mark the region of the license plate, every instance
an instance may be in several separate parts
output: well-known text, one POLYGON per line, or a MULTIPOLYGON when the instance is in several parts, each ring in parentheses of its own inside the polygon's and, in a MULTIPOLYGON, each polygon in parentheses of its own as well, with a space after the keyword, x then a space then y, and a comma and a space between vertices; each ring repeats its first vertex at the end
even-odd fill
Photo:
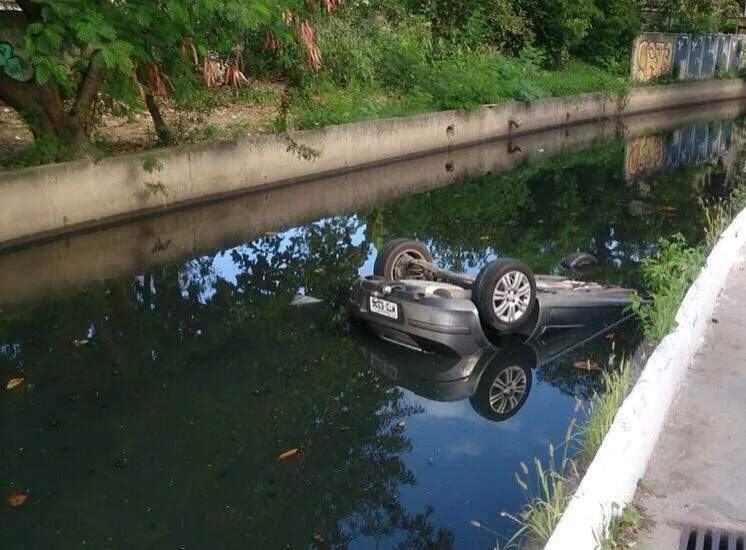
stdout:
POLYGON ((374 297, 370 297, 369 302, 369 307, 370 311, 392 319, 398 319, 398 306, 396 303, 374 297))

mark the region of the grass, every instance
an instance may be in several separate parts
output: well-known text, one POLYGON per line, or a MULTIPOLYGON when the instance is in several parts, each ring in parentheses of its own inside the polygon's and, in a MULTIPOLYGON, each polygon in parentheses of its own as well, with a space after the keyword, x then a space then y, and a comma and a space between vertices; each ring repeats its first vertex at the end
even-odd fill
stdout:
MULTIPOLYGON (((538 458, 534 458, 535 475, 536 481, 530 485, 520 474, 516 474, 516 481, 526 494, 527 502, 515 516, 505 512, 500 513, 504 517, 508 517, 518 524, 519 528, 507 543, 508 547, 514 546, 526 537, 541 543, 546 543, 563 514, 570 497, 570 492, 567 488, 570 481, 577 482, 581 477, 579 465, 588 465, 595 455, 611 425, 616 414, 628 392, 630 380, 627 360, 621 360, 617 366, 612 344, 612 351, 608 363, 608 369, 603 372, 605 391, 595 395, 591 400, 585 420, 578 424, 572 418, 565 435, 565 440, 562 444, 563 452, 558 468, 555 462, 555 447, 549 446, 549 460, 545 467, 538 458), (568 458, 568 452, 575 443, 579 444, 579 452, 576 458, 568 458)), ((521 462, 521 471, 526 477, 530 471, 525 464, 521 462)))
POLYGON ((314 88, 309 98, 296 102, 292 107, 291 122, 295 128, 302 129, 452 109, 467 109, 512 100, 530 101, 544 98, 591 92, 617 92, 625 94, 629 87, 628 81, 587 64, 575 60, 564 68, 556 71, 547 71, 515 58, 506 58, 496 54, 475 53, 441 60, 431 65, 420 64, 410 68, 414 73, 412 83, 404 89, 398 89, 391 85, 378 84, 338 86, 325 82, 314 88))
POLYGON ((628 361, 621 361, 619 368, 613 371, 604 370, 603 374, 605 390, 603 394, 596 394, 590 402, 588 416, 579 427, 580 441, 581 439, 579 458, 582 464, 589 464, 600 447, 613 422, 616 413, 623 402, 628 392, 630 384, 628 361))
POLYGON ((649 301, 644 303, 639 299, 632 305, 641 320, 647 337, 656 344, 674 329, 676 324, 675 318, 679 307, 686 293, 704 265, 707 257, 722 233, 728 226, 736 214, 746 206, 746 187, 736 186, 729 198, 709 203, 700 202, 703 209, 705 240, 697 246, 689 246, 680 234, 660 239, 654 256, 643 260, 641 266, 643 280, 649 291, 649 301))
POLYGON ((612 503, 612 511, 611 516, 606 534, 602 537, 596 537, 597 550, 618 550, 632 548, 636 546, 641 531, 648 529, 651 524, 650 520, 633 504, 628 504, 623 507, 616 503, 612 503))
POLYGON ((531 480, 529 467, 521 461, 521 468, 524 478, 519 474, 515 474, 516 481, 526 494, 528 502, 520 511, 516 517, 505 511, 501 512, 501 516, 510 518, 521 526, 507 543, 508 548, 525 537, 537 540, 543 543, 547 541, 559 520, 566 507, 569 497, 565 487, 570 472, 576 473, 573 462, 563 455, 558 469, 555 463, 555 448, 550 444, 549 449, 549 459, 545 466, 538 457, 534 458, 535 477, 531 480))

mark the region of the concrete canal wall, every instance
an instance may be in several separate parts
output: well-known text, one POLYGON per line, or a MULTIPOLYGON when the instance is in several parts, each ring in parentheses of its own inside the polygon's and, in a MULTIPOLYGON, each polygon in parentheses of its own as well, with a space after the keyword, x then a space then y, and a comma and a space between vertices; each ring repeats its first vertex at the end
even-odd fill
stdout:
MULTIPOLYGON (((616 117, 746 97, 746 83, 740 80, 723 80, 634 89, 626 96, 598 93, 528 102, 509 102, 467 111, 451 111, 343 125, 292 133, 292 141, 282 136, 266 136, 177 147, 99 160, 56 164, 0 174, 0 250, 50 236, 166 210, 331 175, 342 174, 376 165, 437 152, 447 152, 462 147, 500 138, 512 139, 542 130, 571 128, 576 125, 616 117), (297 144, 321 151, 320 157, 308 161, 296 154, 297 144)), ((354 176, 348 185, 356 185, 354 176)))
MULTIPOLYGON (((441 187, 463 179, 509 169, 524 164, 586 148, 622 136, 630 138, 624 167, 626 173, 631 159, 640 159, 640 148, 647 148, 648 134, 675 129, 669 139, 694 127, 707 126, 709 121, 730 118, 742 111, 746 105, 742 100, 712 104, 708 109, 694 108, 667 111, 615 120, 533 133, 381 165, 376 167, 249 194, 226 201, 218 201, 183 210, 176 210, 91 232, 55 239, 0 254, 0 309, 20 307, 29 302, 60 297, 104 284, 107 280, 130 276, 158 266, 182 261, 250 241, 259 236, 309 222, 320 217, 358 210, 395 197, 441 187)), ((660 147, 660 155, 634 167, 647 173, 655 166, 668 165, 660 147)), ((718 152, 728 158, 728 141, 719 139, 718 152)))

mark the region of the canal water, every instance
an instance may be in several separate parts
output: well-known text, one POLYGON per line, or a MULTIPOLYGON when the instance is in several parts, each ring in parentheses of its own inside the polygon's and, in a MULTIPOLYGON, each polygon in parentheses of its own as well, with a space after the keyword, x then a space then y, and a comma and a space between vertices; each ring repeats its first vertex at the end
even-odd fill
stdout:
MULTIPOLYGON (((182 246, 168 232, 155 234, 135 224, 5 253, 0 294, 0 480, 5 498, 15 494, 28 495, 22 506, 0 508, 3 548, 484 548, 504 543, 519 526, 500 512, 516 514, 528 497, 516 477, 532 484, 520 465, 547 464, 551 443, 559 460, 569 422, 584 416, 589 398, 602 388, 602 369, 608 367, 610 353, 631 355, 641 339, 639 328, 630 321, 604 332, 553 334, 536 343, 508 345, 503 355, 524 360, 528 375, 525 394, 504 416, 485 413, 479 368, 459 382, 428 376, 428 368, 448 369, 449 363, 405 353, 351 325, 345 304, 355 275, 371 273, 377 248, 392 237, 414 237, 428 244, 441 266, 473 273, 496 256, 518 257, 540 273, 563 274, 560 258, 578 249, 598 256, 599 266, 578 276, 609 283, 640 287, 639 261, 652 253, 659 238, 679 233, 693 243, 703 238, 700 202, 725 195, 742 170, 741 124, 732 120, 700 121, 629 140, 622 136, 501 172, 492 172, 415 192, 406 187, 418 174, 401 171, 396 198, 368 201, 360 210, 332 211, 303 223, 287 223, 305 195, 287 190, 276 214, 280 227, 231 242, 213 218, 191 237, 215 234, 210 247, 182 246), (298 294, 321 300, 299 305, 298 294), (23 378, 18 386, 5 390, 8 380, 23 378)), ((166 221, 173 229, 187 218, 191 228, 204 212, 181 212, 166 221)))

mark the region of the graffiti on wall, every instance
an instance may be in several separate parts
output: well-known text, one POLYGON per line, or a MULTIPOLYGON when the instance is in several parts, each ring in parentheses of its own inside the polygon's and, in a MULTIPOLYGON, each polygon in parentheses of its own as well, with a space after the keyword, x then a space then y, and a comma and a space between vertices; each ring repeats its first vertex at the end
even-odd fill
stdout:
POLYGON ((626 154, 626 167, 628 177, 634 177, 638 175, 650 173, 658 170, 663 167, 664 155, 664 141, 662 136, 643 136, 632 141, 627 145, 626 154))
POLYGON ((665 34, 642 34, 635 42, 632 61, 632 79, 645 81, 660 75, 670 75, 675 78, 684 79, 713 77, 717 71, 737 71, 741 66, 742 48, 744 37, 740 35, 727 35, 723 34, 707 35, 665 34))
POLYGON ((656 41, 640 40, 635 51, 636 67, 635 79, 640 80, 648 80, 652 78, 669 72, 671 68, 673 57, 673 40, 667 41, 656 41))
POLYGON ((625 166, 627 179, 631 179, 663 169, 671 169, 681 166, 688 166, 716 162, 731 152, 733 137, 733 122, 719 124, 697 124, 678 129, 665 136, 659 135, 641 137, 630 141, 626 146, 625 157, 625 166))
POLYGON ((26 72, 19 56, 14 55, 13 46, 9 43, 4 41, 0 41, 0 70, 2 70, 12 78, 23 81, 27 79, 26 72))

